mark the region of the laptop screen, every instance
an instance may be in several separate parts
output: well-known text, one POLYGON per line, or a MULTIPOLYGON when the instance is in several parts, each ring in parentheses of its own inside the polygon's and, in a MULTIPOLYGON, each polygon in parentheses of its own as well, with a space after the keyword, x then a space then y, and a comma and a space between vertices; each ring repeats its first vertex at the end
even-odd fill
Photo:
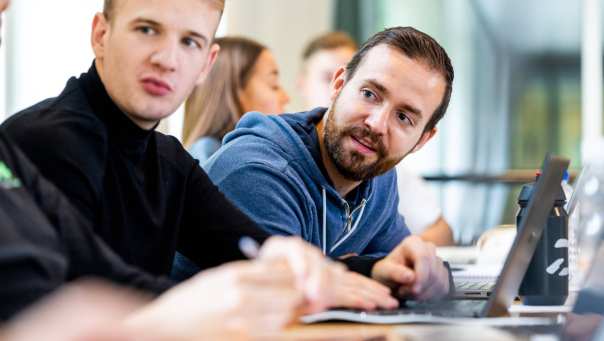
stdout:
POLYGON ((542 168, 542 173, 535 185, 533 194, 528 204, 527 213, 520 225, 516 236, 495 287, 482 315, 490 317, 507 315, 509 307, 518 293, 519 287, 528 267, 547 221, 550 212, 554 204, 555 198, 559 191, 564 172, 569 164, 569 159, 553 156, 546 156, 542 168))

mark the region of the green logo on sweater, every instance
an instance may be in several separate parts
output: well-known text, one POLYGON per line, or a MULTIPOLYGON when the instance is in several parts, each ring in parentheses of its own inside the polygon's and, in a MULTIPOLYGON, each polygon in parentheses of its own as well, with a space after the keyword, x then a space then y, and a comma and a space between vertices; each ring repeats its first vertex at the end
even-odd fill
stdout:
POLYGON ((10 189, 17 188, 21 186, 21 181, 13 175, 11 171, 6 165, 4 162, 0 161, 0 187, 4 188, 5 189, 10 189))

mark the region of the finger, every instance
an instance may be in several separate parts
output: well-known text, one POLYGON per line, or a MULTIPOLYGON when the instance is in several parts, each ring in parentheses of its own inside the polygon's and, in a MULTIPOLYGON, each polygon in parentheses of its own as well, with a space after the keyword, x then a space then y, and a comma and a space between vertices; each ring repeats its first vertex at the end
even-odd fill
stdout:
POLYGON ((324 267, 326 260, 318 250, 307 243, 298 238, 290 237, 281 237, 277 236, 269 239, 262 248, 260 254, 260 259, 273 259, 277 258, 286 259, 295 275, 298 287, 304 290, 312 301, 316 298, 320 286, 323 281, 322 276, 326 276, 324 267))
POLYGON ((421 292, 415 295, 415 299, 421 301, 434 299, 438 297, 437 293, 440 291, 440 284, 436 281, 431 281, 421 292))
POLYGON ((288 263, 288 262, 282 259, 275 259, 273 260, 257 260, 250 262, 243 267, 239 267, 240 271, 238 275, 240 282, 258 285, 278 285, 295 287, 296 281, 296 277, 288 263))
POLYGON ((429 284, 430 283, 427 287, 423 289, 421 293, 418 294, 418 299, 423 300, 433 299, 437 299, 441 298, 448 293, 448 289, 449 282, 448 273, 446 269, 437 257, 431 272, 429 284))
POLYGON ((397 288, 397 297, 400 298, 405 298, 413 296, 412 285, 403 285, 397 288))
POLYGON ((340 307, 353 308, 368 310, 373 310, 377 308, 390 309, 396 308, 398 305, 398 301, 388 294, 378 293, 356 287, 354 288, 345 288, 345 292, 341 293, 337 299, 338 301, 334 306, 340 307))
POLYGON ((415 277, 415 282, 412 288, 413 294, 416 295, 420 293, 423 287, 427 285, 430 278, 431 266, 433 262, 433 258, 430 252, 429 244, 420 241, 414 242, 407 244, 408 248, 406 250, 412 264, 415 277))
POLYGON ((298 290, 287 288, 263 287, 253 286, 247 286, 241 289, 243 297, 241 298, 239 311, 241 315, 251 319, 260 316, 275 314, 291 315, 300 307, 304 304, 304 295, 298 290))
POLYGON ((312 252, 312 253, 308 255, 308 270, 307 277, 303 285, 303 289, 307 295, 308 299, 312 301, 323 300, 333 295, 335 289, 333 283, 335 282, 339 282, 344 278, 347 271, 343 265, 330 260, 319 253, 312 252))
POLYGON ((340 283, 345 277, 346 270, 342 266, 323 261, 319 271, 312 275, 307 282, 304 292, 309 303, 309 309, 314 312, 323 310, 329 306, 330 306, 330 302, 334 302, 341 290, 338 285, 333 283, 340 283))
POLYGON ((392 297, 389 293, 377 292, 365 289, 361 289, 359 294, 364 300, 369 302, 379 308, 388 309, 393 309, 398 307, 398 300, 392 297))
POLYGON ((394 299, 390 294, 390 289, 387 287, 373 280, 367 278, 359 274, 350 272, 348 275, 348 282, 347 286, 351 291, 354 290, 358 292, 358 294, 362 300, 371 302, 374 305, 381 308, 394 308, 398 306, 398 300, 394 299))
POLYGON ((270 238, 261 249, 259 258, 264 259, 286 259, 289 263, 297 277, 305 277, 309 269, 309 265, 318 258, 315 254, 315 250, 300 239, 295 237, 284 237, 276 236, 270 238))
POLYGON ((342 293, 338 295, 337 300, 337 304, 334 304, 333 307, 342 307, 356 309, 369 310, 373 310, 377 308, 377 304, 371 300, 366 298, 362 293, 356 290, 351 290, 342 293))
POLYGON ((386 259, 380 264, 380 268, 378 278, 381 282, 387 285, 393 286, 398 285, 407 285, 413 283, 415 280, 415 275, 414 271, 403 264, 390 260, 386 259))
POLYGON ((366 277, 360 274, 348 271, 344 274, 347 278, 347 284, 359 287, 364 288, 369 291, 377 293, 390 294, 390 289, 386 286, 376 281, 366 277))

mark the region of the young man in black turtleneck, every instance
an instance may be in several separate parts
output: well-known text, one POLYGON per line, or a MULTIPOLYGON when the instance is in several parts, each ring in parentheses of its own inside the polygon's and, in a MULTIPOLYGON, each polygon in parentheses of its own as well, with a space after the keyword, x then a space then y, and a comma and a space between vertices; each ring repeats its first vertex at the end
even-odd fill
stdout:
MULTIPOLYGON (((259 252, 257 260, 233 263, 208 271, 177 286, 162 274, 161 261, 184 239, 178 233, 191 228, 185 237, 198 237, 222 252, 203 253, 208 265, 240 258, 237 243, 242 235, 264 239, 250 220, 228 203, 197 169, 174 140, 139 128, 140 118, 127 119, 106 94, 94 65, 90 72, 70 81, 62 96, 38 104, 0 130, 0 312, 0 322, 11 318, 27 307, 71 281, 90 275, 162 296, 133 314, 128 324, 169 338, 198 336, 202 339, 217 339, 205 335, 235 330, 264 331, 280 327, 301 309, 315 311, 334 304, 335 295, 329 284, 345 273, 341 267, 331 264, 317 251, 297 239, 270 239, 259 252), (66 192, 74 194, 74 202, 84 215, 72 205, 55 185, 47 181, 7 135, 13 135, 66 192), (203 212, 182 213, 192 207, 191 198, 207 201, 203 212), (195 191, 185 192, 179 197, 169 193, 189 184, 195 191), (30 144, 23 134, 35 134, 38 145, 30 144), (87 190, 91 193, 88 212, 84 207, 87 190), (191 221, 182 223, 185 219, 201 219, 198 230, 191 221), (160 265, 145 261, 146 256, 154 258, 160 265), (173 149, 177 152, 172 158, 166 157, 173 149), (275 275, 267 278, 268 271, 277 271, 275 275), (272 297, 271 305, 264 302, 267 297, 272 297), (105 229, 114 225, 124 229, 105 229)), ((127 25, 127 31, 143 40, 154 40, 155 45, 166 46, 177 41, 194 59, 207 61, 201 71, 209 67, 208 54, 210 38, 218 23, 220 1, 201 0, 105 1, 107 14, 111 15, 114 6, 127 13, 136 12, 135 20, 127 25), (209 24, 196 31, 179 31, 182 35, 172 36, 179 22, 188 24, 206 18, 209 24), (205 51, 202 55, 188 49, 205 51)), ((109 47, 108 25, 100 13, 95 20, 96 47, 101 50, 109 47)), ((154 54, 158 74, 163 77, 162 63, 184 62, 189 59, 177 54, 162 54, 171 49, 159 49, 154 54)), ((181 79, 165 76, 174 92, 185 93, 181 79)), ((143 82, 158 83, 153 73, 144 75, 143 82)), ((125 46, 136 47, 132 40, 122 37, 125 46)), ((0 0, 0 14, 8 5, 8 0, 0 0)), ((159 108, 163 104, 159 101, 152 107, 159 108)), ((129 94, 129 100, 141 94, 129 94)), ((133 61, 122 57, 121 62, 133 61)), ((133 100, 134 104, 147 103, 133 100)))
MULTIPOLYGON (((106 0, 104 12, 95 15, 91 39, 96 59, 88 72, 69 80, 60 96, 45 100, 13 116, 2 125, 0 132, 6 134, 19 146, 46 178, 60 189, 86 221, 91 222, 93 230, 124 262, 154 275, 169 274, 175 250, 179 251, 204 269, 244 257, 238 246, 241 236, 249 236, 261 242, 267 235, 226 199, 176 139, 153 130, 160 120, 175 111, 196 84, 202 81, 212 65, 219 48, 212 42, 224 5, 224 0, 144 0, 114 1, 106 0)), ((347 273, 330 281, 332 287, 342 288, 322 304, 369 308, 397 306, 397 301, 390 296, 388 288, 359 275, 347 273)), ((369 272, 375 259, 352 258, 345 261, 353 270, 369 272)), ((314 259, 305 265, 310 269, 324 268, 323 260, 314 259)), ((308 256, 317 250, 304 250, 298 254, 308 256)))

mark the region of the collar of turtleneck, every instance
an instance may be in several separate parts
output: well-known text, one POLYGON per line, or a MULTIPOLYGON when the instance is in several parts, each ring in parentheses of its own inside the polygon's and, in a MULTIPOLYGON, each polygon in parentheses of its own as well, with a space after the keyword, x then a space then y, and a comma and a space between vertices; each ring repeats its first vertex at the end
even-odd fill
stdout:
POLYGON ((108 134, 114 142, 118 143, 121 151, 133 157, 137 156, 142 157, 147 148, 149 142, 154 133, 155 127, 150 130, 143 129, 134 123, 115 103, 111 98, 100 78, 94 62, 87 73, 83 73, 79 79, 80 83, 84 90, 94 112, 107 126, 108 134))

